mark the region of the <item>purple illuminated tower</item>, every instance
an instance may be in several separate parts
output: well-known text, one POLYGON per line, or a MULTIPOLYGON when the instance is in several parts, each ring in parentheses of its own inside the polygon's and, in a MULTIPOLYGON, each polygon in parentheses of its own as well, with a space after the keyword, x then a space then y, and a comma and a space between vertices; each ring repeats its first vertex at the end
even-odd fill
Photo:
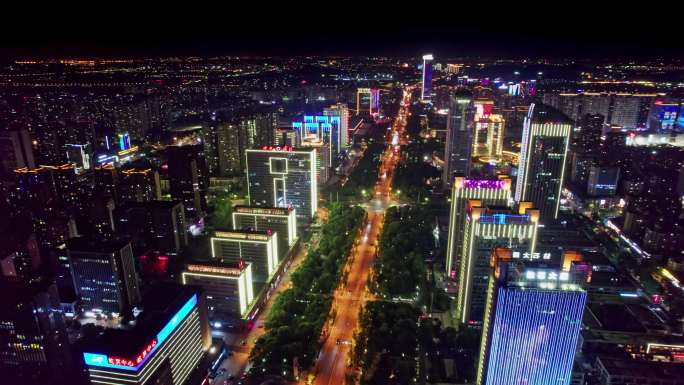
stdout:
POLYGON ((431 96, 432 80, 432 62, 434 58, 432 54, 423 55, 423 63, 422 84, 421 101, 429 101, 431 96))

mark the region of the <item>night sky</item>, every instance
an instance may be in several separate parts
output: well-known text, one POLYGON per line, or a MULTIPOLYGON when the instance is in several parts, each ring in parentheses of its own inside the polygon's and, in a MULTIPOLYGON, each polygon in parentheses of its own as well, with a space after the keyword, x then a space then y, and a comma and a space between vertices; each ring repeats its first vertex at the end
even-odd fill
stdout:
POLYGON ((405 14, 387 11, 379 7, 353 12, 353 4, 339 3, 340 7, 324 11, 311 8, 302 11, 297 7, 266 11, 270 6, 264 2, 260 10, 189 9, 187 13, 168 12, 147 6, 103 11, 93 15, 59 10, 60 18, 48 13, 36 16, 13 18, 0 27, 0 53, 4 58, 61 57, 141 57, 179 55, 207 56, 228 54, 285 56, 311 54, 416 56, 429 51, 440 57, 479 56, 494 57, 611 58, 684 57, 684 41, 675 23, 647 15, 624 17, 614 12, 601 12, 573 3, 574 11, 565 10, 561 13, 552 9, 542 12, 530 6, 525 13, 498 11, 494 2, 485 9, 431 8, 421 18, 417 9, 405 14))

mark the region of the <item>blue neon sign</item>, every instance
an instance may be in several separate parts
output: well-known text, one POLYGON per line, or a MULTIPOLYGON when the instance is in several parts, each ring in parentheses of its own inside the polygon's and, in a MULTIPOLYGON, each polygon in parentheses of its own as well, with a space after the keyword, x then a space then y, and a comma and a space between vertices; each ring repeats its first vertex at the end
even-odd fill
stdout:
POLYGON ((133 371, 137 371, 152 357, 154 353, 196 306, 198 301, 197 295, 193 295, 173 317, 167 323, 156 336, 154 345, 141 361, 134 366, 123 365, 115 364, 110 362, 110 357, 104 354, 94 353, 83 353, 84 361, 86 365, 133 371))

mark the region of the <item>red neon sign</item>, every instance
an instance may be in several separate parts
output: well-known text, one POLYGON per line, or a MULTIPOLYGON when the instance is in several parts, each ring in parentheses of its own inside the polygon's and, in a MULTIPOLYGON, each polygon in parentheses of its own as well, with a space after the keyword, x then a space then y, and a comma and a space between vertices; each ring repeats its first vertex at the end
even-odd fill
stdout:
POLYGON ((269 146, 264 146, 263 145, 262 150, 267 151, 286 151, 290 152, 295 150, 294 149, 293 147, 288 145, 282 146, 273 146, 267 145, 269 146))
POLYGON ((144 358, 148 355, 157 344, 157 340, 156 338, 150 342, 134 360, 117 357, 108 357, 108 363, 113 365, 117 365, 133 367, 141 363, 144 358))

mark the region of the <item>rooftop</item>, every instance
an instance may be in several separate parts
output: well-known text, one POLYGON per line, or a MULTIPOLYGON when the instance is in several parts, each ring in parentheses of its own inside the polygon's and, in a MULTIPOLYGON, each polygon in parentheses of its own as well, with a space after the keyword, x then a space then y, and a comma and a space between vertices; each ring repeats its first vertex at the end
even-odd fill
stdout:
POLYGON ((164 327, 173 317, 194 295, 199 294, 199 289, 195 287, 168 283, 152 285, 143 295, 142 313, 138 315, 133 326, 123 327, 119 329, 108 329, 91 339, 83 341, 83 351, 125 358, 132 358, 139 354, 149 343, 153 341, 164 327))
POLYGON ((598 359, 610 375, 615 376, 621 376, 647 378, 650 380, 684 378, 684 364, 651 361, 631 360, 622 359, 600 356, 598 359))
POLYGON ((543 104, 539 103, 535 103, 533 111, 533 122, 538 123, 561 123, 572 124, 572 120, 564 114, 558 110, 548 105, 543 104))

